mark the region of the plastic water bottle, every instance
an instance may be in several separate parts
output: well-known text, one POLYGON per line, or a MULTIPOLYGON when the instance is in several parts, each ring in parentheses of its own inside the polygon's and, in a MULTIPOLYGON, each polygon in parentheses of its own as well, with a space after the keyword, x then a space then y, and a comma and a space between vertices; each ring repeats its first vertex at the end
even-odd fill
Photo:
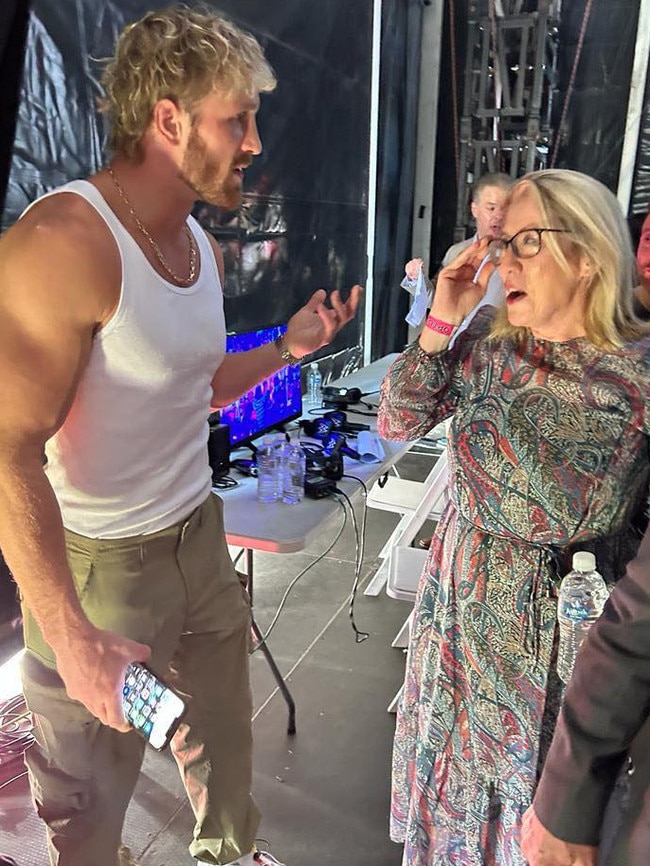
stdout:
POLYGON ((257 476, 257 497, 260 502, 265 503, 276 502, 280 497, 279 479, 280 451, 278 444, 274 437, 269 435, 264 437, 256 452, 257 476))
POLYGON ((608 591, 605 581, 596 570, 595 556, 590 552, 580 551, 573 554, 572 569, 562 580, 559 591, 558 606, 558 620, 560 633, 557 669, 559 677, 564 683, 568 682, 572 672, 578 650, 591 626, 600 616, 608 596, 608 591))
POLYGON ((317 362, 312 362, 309 367, 307 378, 307 404, 308 408, 316 408, 322 406, 322 375, 318 366, 317 362))
POLYGON ((290 441, 286 443, 282 450, 281 461, 281 498, 284 503, 291 504, 297 504, 303 500, 306 464, 305 452, 299 443, 290 441))

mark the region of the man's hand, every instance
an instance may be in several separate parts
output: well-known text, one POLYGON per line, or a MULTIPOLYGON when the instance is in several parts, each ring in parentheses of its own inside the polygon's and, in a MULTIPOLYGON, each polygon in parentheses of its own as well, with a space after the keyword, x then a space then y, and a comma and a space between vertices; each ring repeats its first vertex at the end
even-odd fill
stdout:
POLYGON ((417 280, 420 272, 420 270, 423 266, 423 259, 419 258, 415 258, 407 262, 405 266, 405 273, 406 277, 412 280, 417 280))
POLYGON ((540 822, 531 806, 524 814, 522 826, 522 851, 530 866, 596 866, 597 849, 592 846, 568 843, 552 835, 540 822))
POLYGON ((330 294, 331 309, 325 306, 326 292, 322 289, 315 292, 304 306, 289 319, 285 340, 288 349, 294 356, 301 358, 330 343, 342 327, 356 315, 362 289, 359 285, 354 285, 347 301, 343 302, 337 289, 330 294))
POLYGON ((78 636, 56 654, 58 672, 64 682, 68 696, 81 703, 104 724, 123 732, 130 730, 122 709, 122 691, 126 666, 133 661, 147 662, 152 652, 149 647, 114 633, 91 627, 78 636))

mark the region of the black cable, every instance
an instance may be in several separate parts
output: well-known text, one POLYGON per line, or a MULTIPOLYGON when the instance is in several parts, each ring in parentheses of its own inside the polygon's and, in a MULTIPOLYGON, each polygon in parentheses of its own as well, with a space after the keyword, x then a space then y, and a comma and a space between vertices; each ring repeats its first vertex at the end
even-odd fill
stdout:
POLYGON ((258 650, 267 640, 275 626, 284 607, 291 591, 296 584, 313 566, 324 558, 333 548, 340 538, 347 523, 347 515, 345 507, 341 502, 340 504, 343 511, 343 519, 336 535, 328 547, 315 559, 310 563, 290 582, 281 599, 277 609, 269 626, 251 652, 251 655, 258 650))
POLYGON ((364 518, 367 513, 367 507, 366 502, 368 494, 368 488, 364 481, 360 478, 356 476, 344 473, 342 477, 350 479, 358 482, 361 486, 364 492, 364 507, 365 509, 364 514, 364 518))
POLYGON ((377 405, 363 401, 359 401, 357 404, 346 404, 317 407, 308 410, 307 414, 318 417, 322 417, 326 414, 332 411, 345 411, 353 414, 370 417, 377 417, 377 405), (362 405, 367 409, 376 410, 369 412, 360 411, 354 408, 355 405, 362 405))
POLYGON ((350 511, 355 537, 355 568, 353 585, 349 597, 349 617, 352 628, 355 634, 355 642, 359 643, 364 641, 369 637, 369 633, 360 631, 356 625, 354 613, 354 606, 359 585, 365 545, 365 537, 367 508, 365 500, 367 489, 365 483, 355 476, 344 476, 358 481, 364 489, 364 509, 360 534, 353 505, 347 494, 339 488, 335 488, 334 495, 343 497, 347 503, 350 511))
POLYGON ((227 475, 212 479, 212 490, 223 490, 232 489, 239 486, 239 482, 235 479, 230 476, 227 475))

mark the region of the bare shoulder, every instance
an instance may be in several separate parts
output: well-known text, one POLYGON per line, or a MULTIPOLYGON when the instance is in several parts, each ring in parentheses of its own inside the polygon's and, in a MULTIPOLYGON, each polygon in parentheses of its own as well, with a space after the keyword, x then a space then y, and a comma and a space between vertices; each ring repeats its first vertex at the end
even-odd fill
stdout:
POLYGON ((4 409, 0 415, 0 452, 4 443, 37 442, 37 449, 58 429, 70 408, 76 388, 90 357, 95 333, 110 317, 118 302, 121 275, 119 253, 109 229, 94 209, 77 195, 62 193, 39 202, 0 238, 0 401, 4 409))
POLYGON ((105 222, 87 201, 74 193, 61 193, 40 201, 0 238, 0 304, 12 304, 14 292, 19 292, 22 299, 46 308, 52 305, 91 320, 98 325, 109 318, 119 298, 121 271, 119 254, 113 237, 105 222))

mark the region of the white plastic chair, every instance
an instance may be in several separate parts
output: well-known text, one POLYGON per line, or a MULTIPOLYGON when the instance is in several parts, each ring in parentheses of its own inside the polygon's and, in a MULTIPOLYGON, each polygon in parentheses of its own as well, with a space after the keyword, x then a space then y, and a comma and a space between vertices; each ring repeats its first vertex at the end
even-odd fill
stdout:
MULTIPOLYGON (((377 508, 385 507, 388 511, 400 511, 403 517, 379 554, 385 557, 372 582, 376 582, 381 571, 385 572, 387 596, 405 601, 415 602, 419 580, 429 551, 410 546, 426 520, 440 518, 446 504, 449 479, 449 468, 446 449, 438 458, 424 481, 407 482, 399 478, 389 478, 384 488, 373 497, 368 496, 368 504, 377 508), (391 481, 395 495, 392 499, 385 491, 391 481), (418 499, 414 508, 407 507, 418 499)), ((393 646, 401 649, 408 646, 412 610, 392 643, 393 646)), ((389 713, 395 713, 402 690, 401 687, 387 707, 389 713)))
POLYGON ((449 476, 446 450, 439 458, 423 484, 425 488, 418 504, 413 510, 406 513, 399 537, 390 549, 388 556, 388 573, 386 591, 389 596, 414 602, 421 573, 428 551, 412 547, 413 540, 427 519, 439 519, 446 504, 449 476))
POLYGON ((367 506, 403 514, 401 519, 385 543, 378 557, 384 560, 365 591, 365 595, 377 595, 385 584, 388 595, 412 601, 416 593, 403 575, 410 572, 417 557, 423 565, 426 552, 410 546, 420 528, 427 519, 438 520, 445 506, 448 475, 446 451, 442 451, 424 481, 415 481, 389 476, 382 488, 376 481, 368 495, 367 506))

